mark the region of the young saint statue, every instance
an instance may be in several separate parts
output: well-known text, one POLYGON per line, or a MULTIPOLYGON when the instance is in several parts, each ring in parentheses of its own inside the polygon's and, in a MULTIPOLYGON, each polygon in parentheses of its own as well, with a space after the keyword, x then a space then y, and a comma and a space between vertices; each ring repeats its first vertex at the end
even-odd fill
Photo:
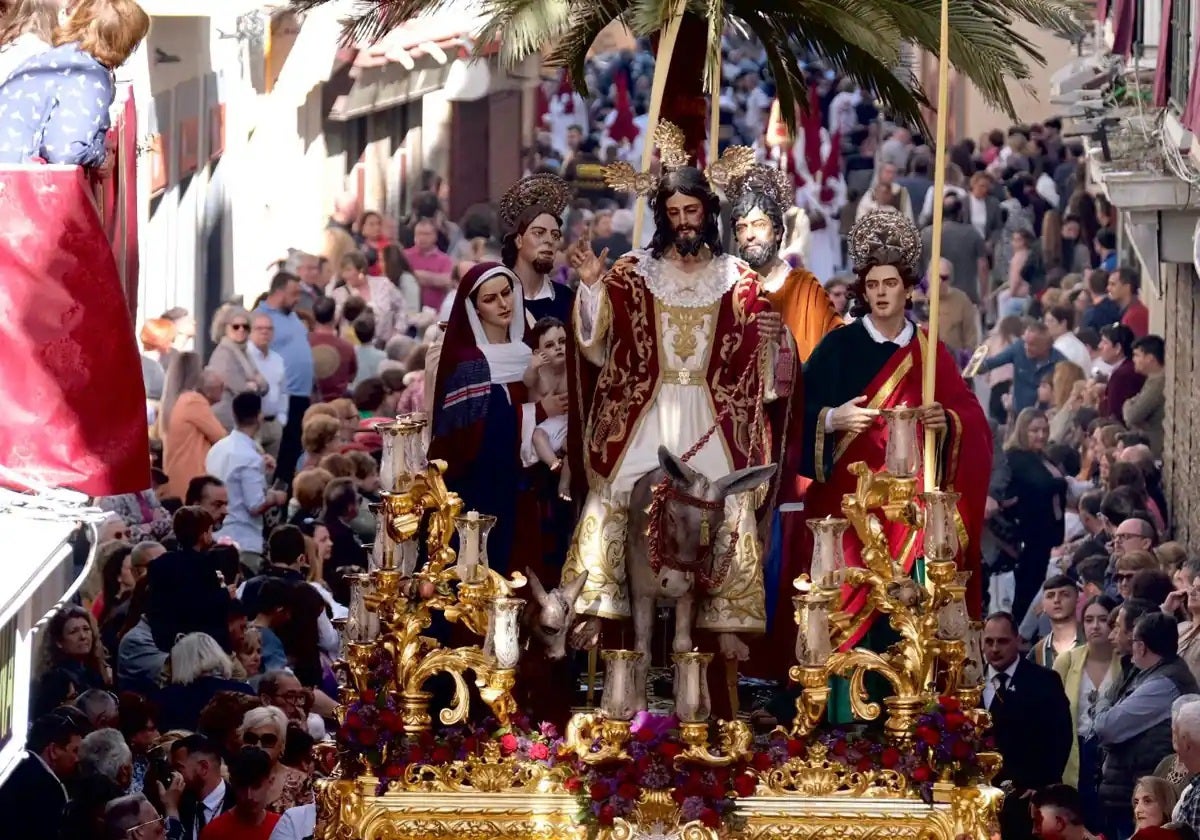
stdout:
MULTIPOLYGON (((913 288, 918 284, 922 246, 915 226, 900 214, 877 212, 865 216, 850 230, 849 249, 857 280, 852 290, 854 322, 827 335, 805 365, 804 472, 814 480, 806 492, 805 518, 842 517, 842 496, 854 492, 857 480, 848 467, 862 461, 874 472, 884 468, 887 433, 880 409, 922 406, 923 361, 929 353, 937 354, 934 401, 922 407, 920 424, 937 432, 938 450, 922 456, 937 458, 939 489, 961 493, 958 505, 961 567, 972 572, 967 594, 969 612, 977 618, 981 607, 980 537, 992 458, 991 431, 980 403, 963 379, 953 358, 941 341, 931 346, 926 331, 907 318, 913 288)), ((837 642, 845 650, 866 642, 874 648, 885 639, 866 639, 877 616, 869 607, 865 588, 851 593, 846 608, 854 617, 849 629, 837 642)), ((883 522, 894 554, 906 572, 913 572, 922 543, 920 536, 905 547, 903 524, 883 522)), ((846 564, 860 566, 860 543, 852 531, 847 531, 845 546, 846 564)), ((811 557, 812 534, 804 529, 808 549, 800 556, 811 557)), ((918 469, 918 493, 925 489, 918 469)))

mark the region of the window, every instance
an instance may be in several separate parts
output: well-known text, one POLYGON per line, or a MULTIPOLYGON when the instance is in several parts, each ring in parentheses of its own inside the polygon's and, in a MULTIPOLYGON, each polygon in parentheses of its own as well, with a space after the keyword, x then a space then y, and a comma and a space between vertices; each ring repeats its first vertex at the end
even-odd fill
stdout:
POLYGON ((1171 47, 1168 94, 1171 104, 1181 112, 1185 110, 1188 101, 1193 54, 1192 33, 1192 0, 1174 0, 1171 5, 1171 47))

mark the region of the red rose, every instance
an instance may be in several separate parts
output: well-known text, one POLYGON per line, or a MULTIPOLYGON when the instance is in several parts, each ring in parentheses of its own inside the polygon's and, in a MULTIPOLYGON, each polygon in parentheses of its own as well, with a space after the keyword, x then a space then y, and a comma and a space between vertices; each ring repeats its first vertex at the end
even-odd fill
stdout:
POLYGON ((835 756, 844 757, 848 751, 848 743, 843 739, 839 739, 833 746, 832 751, 835 756))
POLYGON ((940 696, 938 699, 938 704, 944 712, 957 712, 961 710, 961 704, 958 699, 950 696, 940 696))
POLYGON ((951 748, 951 753, 952 757, 958 760, 964 760, 970 755, 971 751, 970 745, 965 741, 959 740, 954 742, 951 748))
POLYGON ((856 764, 856 769, 860 772, 868 772, 874 769, 874 766, 869 757, 863 756, 856 764))
POLYGON ((676 803, 681 805, 688 795, 683 787, 675 787, 671 789, 671 796, 676 803))
POLYGON ((787 751, 789 757, 802 757, 806 751, 805 743, 797 739, 789 739, 787 743, 787 751))
POLYGON ((350 712, 346 717, 344 725, 349 730, 355 730, 363 726, 364 721, 361 715, 357 712, 350 712))
POLYGON ((665 742, 658 747, 658 753, 668 760, 672 760, 682 752, 683 748, 680 744, 673 742, 665 742))
POLYGON ((953 731, 958 731, 967 723, 967 719, 965 715, 958 711, 950 711, 945 716, 945 725, 948 730, 953 731))
POLYGON ((433 750, 431 757, 431 762, 435 764, 447 764, 453 760, 453 753, 447 746, 439 746, 433 750))
POLYGON ((475 738, 472 736, 464 739, 463 743, 463 747, 468 754, 473 754, 478 746, 475 738))
POLYGON ((649 727, 645 727, 638 730, 635 736, 636 740, 643 743, 646 743, 654 739, 655 735, 653 731, 649 727))
POLYGON ((601 801, 607 799, 611 794, 611 787, 606 781, 598 781, 591 784, 589 788, 589 792, 590 798, 594 801, 601 801))
POLYGON ((768 753, 756 753, 753 758, 752 762, 755 769, 761 772, 768 771, 773 768, 774 761, 768 753))
POLYGON ((615 809, 609 805, 603 805, 599 811, 598 818, 599 825, 608 826, 613 825, 615 818, 615 809))
POLYGON ((881 752, 880 763, 886 769, 892 769, 899 763, 901 756, 899 751, 893 747, 887 747, 881 752))
POLYGON ((529 754, 531 759, 536 760, 547 760, 550 756, 550 752, 548 746, 540 742, 535 742, 530 747, 529 754))
POLYGON ((737 796, 744 798, 754 795, 757 785, 757 781, 756 777, 748 773, 738 775, 734 780, 733 786, 737 796))
POLYGON ((378 741, 378 732, 374 727, 366 726, 358 731, 358 739, 361 744, 368 745, 375 745, 378 741))
POLYGON ((919 783, 924 783, 928 781, 932 778, 932 772, 928 766, 924 765, 920 765, 913 770, 912 775, 913 780, 919 783))
POLYGON ((404 769, 404 765, 390 763, 385 767, 384 772, 385 777, 391 779, 399 778, 403 773, 404 769))
POLYGON ((718 800, 725 798, 726 788, 719 782, 714 782, 713 784, 708 786, 704 795, 711 799, 718 800))
POLYGON ((581 780, 576 776, 569 776, 564 783, 564 787, 568 792, 573 794, 578 792, 582 785, 581 780))
POLYGON ((941 734, 935 729, 928 727, 918 727, 916 734, 917 738, 922 742, 930 746, 937 746, 941 741, 941 734))
POLYGON ((502 736, 499 740, 500 746, 503 754, 509 755, 516 751, 518 745, 518 741, 516 737, 510 733, 502 736))
POLYGON ((714 829, 720 827, 720 815, 714 810, 710 808, 705 808, 701 811, 700 818, 701 823, 706 827, 714 829))
POLYGON ((367 689, 362 692, 361 697, 362 702, 369 705, 374 704, 376 701, 377 696, 375 690, 371 689, 367 689))
POLYGON ((382 710, 379 716, 379 725, 386 731, 395 733, 401 731, 403 725, 401 716, 396 712, 392 710, 382 710))
POLYGON ((419 763, 423 761, 425 757, 425 752, 423 748, 419 746, 413 746, 409 752, 408 759, 411 763, 419 763))

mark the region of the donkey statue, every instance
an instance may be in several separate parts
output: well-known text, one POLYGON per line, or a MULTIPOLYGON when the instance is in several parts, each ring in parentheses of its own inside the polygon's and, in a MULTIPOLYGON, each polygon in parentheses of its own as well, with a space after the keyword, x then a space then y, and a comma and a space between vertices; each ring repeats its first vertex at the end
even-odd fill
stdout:
POLYGON ((568 652, 571 647, 569 637, 576 618, 575 603, 587 579, 582 574, 566 584, 547 591, 536 574, 527 568, 526 575, 528 580, 527 603, 523 610, 521 636, 522 651, 516 688, 519 707, 533 720, 554 723, 562 729, 566 724, 575 700, 575 688, 578 684, 568 652))
POLYGON ((725 524, 725 502, 728 497, 752 491, 771 478, 777 469, 774 464, 745 468, 712 482, 661 446, 658 450, 660 467, 641 478, 632 489, 627 530, 626 563, 634 625, 635 649, 644 654, 637 672, 637 709, 647 708, 647 684, 655 602, 661 599, 675 602, 675 630, 673 650, 677 653, 693 650, 692 631, 697 595, 718 582, 730 557, 717 547, 718 530, 725 524))

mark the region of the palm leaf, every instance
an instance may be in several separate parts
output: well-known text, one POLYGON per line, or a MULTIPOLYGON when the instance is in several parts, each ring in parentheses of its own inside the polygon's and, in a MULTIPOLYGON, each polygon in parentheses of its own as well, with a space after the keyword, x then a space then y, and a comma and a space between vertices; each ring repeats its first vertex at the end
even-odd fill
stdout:
MULTIPOLYGON (((811 50, 825 56, 833 68, 875 93, 883 108, 897 118, 919 123, 928 98, 911 80, 901 79, 896 71, 901 44, 906 42, 936 54, 939 50, 940 0, 689 0, 688 10, 708 20, 707 75, 719 67, 720 34, 727 25, 751 31, 764 45, 784 116, 793 130, 795 106, 807 107, 806 84, 796 59, 797 49, 811 50)), ((511 65, 553 43, 549 64, 567 67, 576 88, 587 96, 584 70, 588 51, 601 30, 619 19, 638 37, 659 31, 676 8, 676 0, 484 0, 487 20, 480 46, 500 39, 502 60, 511 65)), ((1034 44, 1015 28, 1020 19, 1067 36, 1080 33, 1081 0, 950 0, 950 63, 972 82, 990 104, 1017 118, 1007 83, 1029 79, 1029 62, 1045 63, 1034 44)), ((347 24, 346 38, 355 42, 373 41, 412 18, 439 10, 451 0, 361 0, 347 24)), ((304 11, 332 0, 292 0, 293 8, 304 11)))

